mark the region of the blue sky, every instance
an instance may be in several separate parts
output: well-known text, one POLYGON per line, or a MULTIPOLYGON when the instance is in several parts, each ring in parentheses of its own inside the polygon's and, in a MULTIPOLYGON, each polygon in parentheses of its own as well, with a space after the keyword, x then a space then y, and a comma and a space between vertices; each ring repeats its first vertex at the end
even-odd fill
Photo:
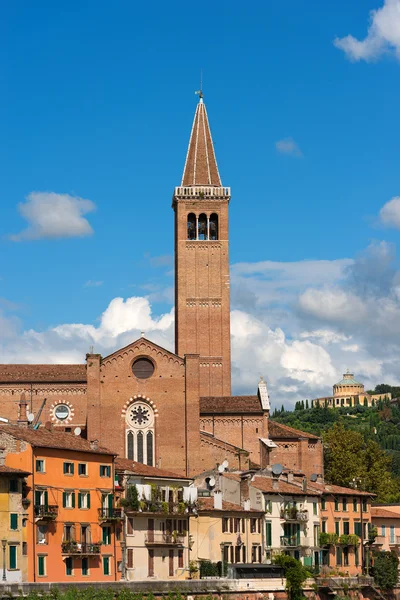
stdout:
MULTIPOLYGON (((180 181, 202 68, 205 97, 223 183, 232 187, 230 222, 234 340, 244 334, 249 345, 256 343, 253 324, 264 341, 271 332, 283 331, 285 348, 275 351, 273 342, 256 359, 257 369, 249 373, 242 355, 236 352, 235 389, 251 391, 258 371, 270 379, 275 396, 289 401, 326 391, 346 364, 355 369, 371 384, 400 377, 392 358, 395 341, 376 335, 383 327, 378 323, 373 337, 366 337, 377 303, 397 311, 397 268, 394 256, 399 233, 398 205, 393 206, 386 218, 378 218, 381 208, 400 194, 398 141, 400 137, 399 96, 400 1, 390 0, 251 2, 127 2, 21 2, 4 4, 0 26, 0 164, 1 192, 0 289, 3 331, 0 360, 18 362, 79 360, 92 342, 103 352, 132 337, 143 323, 167 344, 172 324, 154 325, 161 315, 168 315, 172 305, 173 214, 170 195, 180 181), (80 235, 21 234, 28 224, 17 205, 32 204, 32 192, 62 194, 91 201, 76 220, 88 219, 80 235), (106 339, 89 329, 101 327, 101 316, 115 298, 139 298, 147 317, 133 304, 120 303, 124 314, 114 315, 106 339), (336 346, 314 331, 328 331, 342 337, 352 351, 336 346), (346 311, 351 307, 366 320, 356 325, 346 311), (292 353, 309 354, 310 364, 299 365, 292 353), (71 334, 64 326, 81 323, 85 333, 71 334), (339 305, 343 313, 331 315, 326 306, 339 305), (123 326, 128 311, 129 330, 123 326)), ((392 312, 381 315, 385 323, 398 315, 392 312)))

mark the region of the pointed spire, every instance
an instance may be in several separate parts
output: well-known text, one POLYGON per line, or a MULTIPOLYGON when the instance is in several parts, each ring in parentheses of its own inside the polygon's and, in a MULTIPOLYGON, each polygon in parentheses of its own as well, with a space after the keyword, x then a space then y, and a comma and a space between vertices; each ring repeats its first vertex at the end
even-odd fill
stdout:
POLYGON ((196 109, 188 149, 181 185, 184 186, 201 185, 208 186, 222 186, 215 155, 206 108, 203 99, 203 95, 201 91, 199 94, 200 98, 196 109))

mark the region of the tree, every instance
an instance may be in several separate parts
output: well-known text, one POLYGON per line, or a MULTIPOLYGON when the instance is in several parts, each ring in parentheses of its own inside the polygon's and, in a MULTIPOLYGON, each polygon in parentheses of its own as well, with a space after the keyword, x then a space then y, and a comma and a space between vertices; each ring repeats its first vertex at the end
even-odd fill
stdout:
POLYGON ((307 398, 306 401, 305 408, 308 409, 309 409, 309 402, 307 398))
POLYGON ((290 556, 280 554, 274 558, 274 563, 283 567, 286 580, 286 587, 288 594, 289 600, 304 600, 303 585, 310 575, 310 574, 300 561, 290 556))
POLYGON ((399 558, 392 552, 383 551, 375 554, 374 557, 374 561, 373 574, 375 582, 381 590, 392 590, 397 585, 398 575, 398 570, 399 558))

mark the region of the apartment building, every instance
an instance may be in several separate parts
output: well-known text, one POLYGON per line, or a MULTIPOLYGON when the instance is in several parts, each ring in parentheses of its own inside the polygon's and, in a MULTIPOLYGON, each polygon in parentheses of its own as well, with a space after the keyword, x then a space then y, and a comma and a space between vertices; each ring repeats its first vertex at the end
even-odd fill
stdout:
POLYGON ((371 537, 372 545, 375 550, 382 551, 395 551, 399 556, 400 548, 400 504, 390 504, 388 505, 375 505, 371 507, 371 517, 373 533, 371 537))
POLYGON ((121 566, 120 545, 122 534, 122 510, 114 508, 114 453, 70 433, 54 432, 43 428, 36 430, 25 427, 0 425, 0 445, 3 449, 6 466, 30 472, 26 477, 25 511, 21 519, 21 527, 25 527, 28 553, 28 582, 115 581, 119 579, 121 566))

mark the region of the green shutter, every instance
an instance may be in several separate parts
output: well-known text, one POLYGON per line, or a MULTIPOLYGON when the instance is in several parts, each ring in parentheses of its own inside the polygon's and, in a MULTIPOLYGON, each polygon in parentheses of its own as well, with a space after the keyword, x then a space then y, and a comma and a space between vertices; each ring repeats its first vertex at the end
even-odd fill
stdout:
POLYGON ((361 522, 354 522, 354 534, 355 534, 360 537, 361 537, 361 522))
POLYGON ((66 492, 63 492, 63 507, 66 508, 66 492))
POLYGON ((109 575, 109 557, 103 557, 103 571, 104 575, 109 575))
POLYGON ((266 524, 266 544, 268 547, 272 546, 272 523, 271 521, 267 521, 266 524))
POLYGON ((41 495, 39 491, 35 491, 35 505, 40 505, 40 501, 41 495))
POLYGON ((48 505, 48 492, 46 489, 44 493, 45 506, 47 507, 48 505))
POLYGON ((102 543, 105 545, 107 545, 107 528, 105 527, 103 527, 102 532, 102 543))
POLYGON ((87 507, 89 510, 90 506, 90 492, 88 492, 87 495, 87 507))
POLYGON ((114 495, 110 494, 108 496, 108 508, 111 510, 113 507, 113 496, 114 495))
POLYGON ((75 508, 75 492, 72 492, 72 508, 75 508))
POLYGON ((10 529, 13 530, 17 530, 18 528, 18 514, 14 513, 11 513, 10 516, 10 529))
POLYGON ((45 574, 45 557, 43 556, 38 556, 38 575, 40 576, 44 576, 45 574))
POLYGON ((71 473, 73 476, 74 472, 74 463, 71 463, 71 473))
POLYGON ((67 472, 67 464, 65 461, 63 464, 63 473, 66 474, 67 472))
POLYGON ((86 558, 82 558, 82 575, 88 575, 88 559, 86 558))
POLYGON ((79 491, 78 493, 78 507, 79 509, 82 508, 82 495, 79 491))
POLYGON ((9 569, 16 569, 17 567, 17 548, 16 546, 10 545, 9 548, 9 569))
POLYGON ((72 575, 72 559, 71 557, 67 557, 65 562, 66 568, 66 575, 72 575))

